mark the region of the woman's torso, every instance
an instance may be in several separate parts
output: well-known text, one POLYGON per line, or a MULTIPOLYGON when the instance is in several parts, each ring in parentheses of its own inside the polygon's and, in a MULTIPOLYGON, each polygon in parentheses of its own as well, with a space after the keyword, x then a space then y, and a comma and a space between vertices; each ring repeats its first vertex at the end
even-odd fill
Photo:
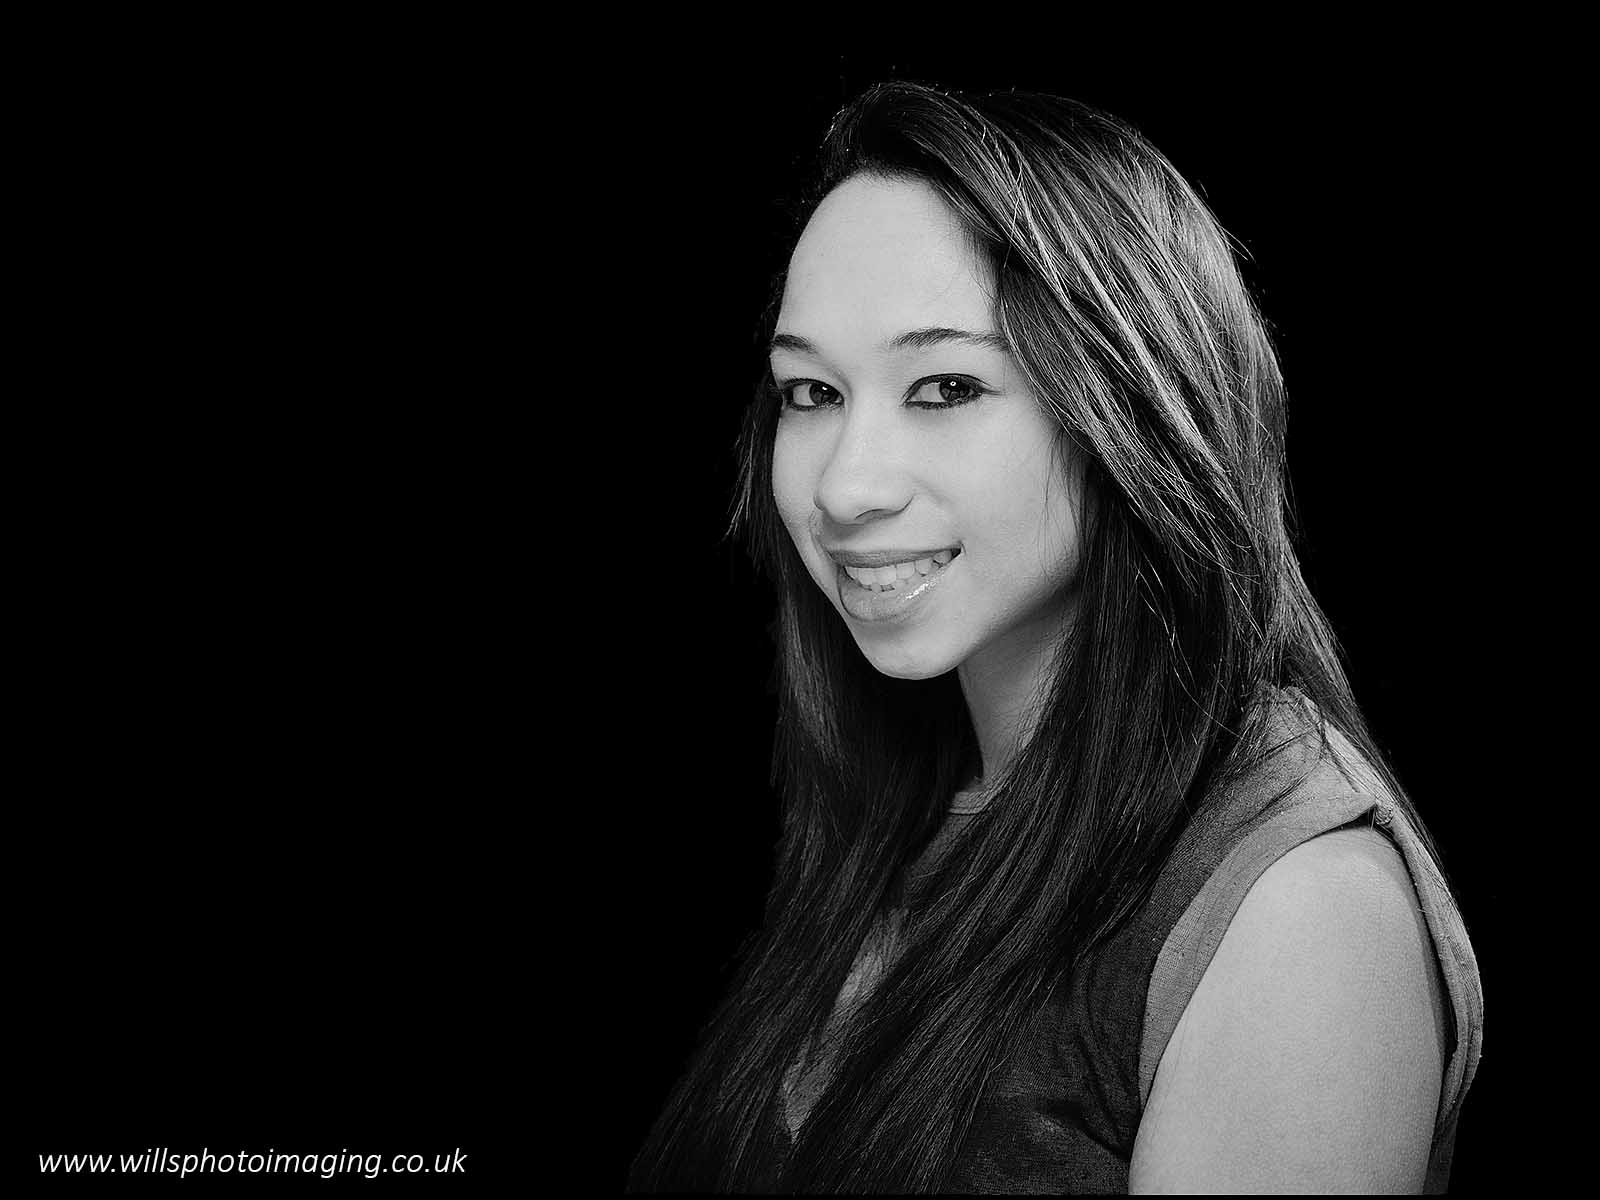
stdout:
MULTIPOLYGON (((1266 868, 1300 843, 1332 830, 1364 825, 1387 837, 1406 866, 1432 939, 1449 1017, 1448 1058, 1429 1166, 1428 1191, 1444 1190, 1460 1104, 1475 1070, 1481 1039, 1481 990, 1471 946, 1446 886, 1411 826, 1377 776, 1338 731, 1329 728, 1330 753, 1325 754, 1301 714, 1310 703, 1293 690, 1276 697, 1271 718, 1284 744, 1238 785, 1206 804, 1187 825, 1143 906, 1107 943, 1058 986, 1031 1018, 1007 1060, 985 1088, 948 1189, 973 1192, 1125 1192, 1134 1142, 1160 1054, 1245 892, 1266 868)), ((769 1112, 771 1145, 780 1159, 827 1081, 829 1064, 824 1050, 793 1067, 769 1112)), ((870 935, 837 1001, 830 1029, 839 1027, 867 995, 896 953, 897 917, 892 911, 870 935)), ((912 871, 939 858, 972 815, 952 815, 912 871)))

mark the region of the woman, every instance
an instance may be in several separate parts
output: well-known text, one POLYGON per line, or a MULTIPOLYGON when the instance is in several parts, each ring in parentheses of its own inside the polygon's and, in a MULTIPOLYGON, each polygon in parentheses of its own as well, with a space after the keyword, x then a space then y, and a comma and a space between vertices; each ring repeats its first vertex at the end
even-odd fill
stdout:
POLYGON ((1298 571, 1286 513, 1283 388, 1272 349, 1218 224, 1171 164, 1129 127, 1068 100, 1013 92, 967 97, 898 82, 872 88, 837 115, 796 221, 800 234, 765 321, 772 356, 741 438, 743 471, 734 519, 779 590, 779 763, 785 826, 764 926, 633 1167, 635 1189, 870 1191, 1441 1190, 1481 1039, 1481 994, 1472 950, 1422 822, 1364 727, 1329 628, 1298 571))

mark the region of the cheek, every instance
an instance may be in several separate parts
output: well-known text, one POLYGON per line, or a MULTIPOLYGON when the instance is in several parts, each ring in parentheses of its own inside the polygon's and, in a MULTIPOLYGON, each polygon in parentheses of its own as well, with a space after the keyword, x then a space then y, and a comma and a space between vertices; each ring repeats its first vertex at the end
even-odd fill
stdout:
POLYGON ((1041 582, 1058 583, 1075 571, 1078 557, 1080 523, 1074 481, 1059 458, 1045 453, 1011 457, 988 473, 973 499, 984 515, 983 527, 988 549, 996 562, 1008 564, 1004 571, 1020 587, 1041 582))
POLYGON ((1081 558, 1082 496, 1076 480, 1057 469, 1048 480, 1048 490, 1041 489, 1035 514, 1038 571, 1053 587, 1072 581, 1077 574, 1081 558))
POLYGON ((782 521, 798 545, 808 529, 813 502, 814 486, 803 446, 791 438, 787 438, 780 432, 774 444, 772 467, 772 485, 773 497, 782 521))
POLYGON ((1066 583, 1076 576, 1080 560, 1080 526, 1078 513, 1065 502, 1066 489, 1063 484, 1052 493, 1052 498, 1043 518, 1045 525, 1040 539, 1045 551, 1045 559, 1040 567, 1053 586, 1066 583), (1060 493, 1061 499, 1056 499, 1056 492, 1060 493))

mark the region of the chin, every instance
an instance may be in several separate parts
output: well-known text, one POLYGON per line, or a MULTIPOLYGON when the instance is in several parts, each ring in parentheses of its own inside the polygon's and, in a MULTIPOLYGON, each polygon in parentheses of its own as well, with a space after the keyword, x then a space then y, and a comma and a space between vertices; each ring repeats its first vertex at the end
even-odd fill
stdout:
POLYGON ((881 674, 894 678, 909 680, 930 679, 947 673, 958 665, 952 656, 944 652, 935 652, 930 648, 899 645, 877 644, 856 638, 857 645, 871 666, 881 674))

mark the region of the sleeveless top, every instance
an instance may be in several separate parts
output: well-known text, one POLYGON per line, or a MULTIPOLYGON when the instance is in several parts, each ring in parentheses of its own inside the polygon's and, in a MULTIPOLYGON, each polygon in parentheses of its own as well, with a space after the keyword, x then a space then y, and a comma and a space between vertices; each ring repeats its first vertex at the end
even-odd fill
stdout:
MULTIPOLYGON (((1134 1138, 1165 1046, 1248 889, 1273 862, 1301 843, 1334 829, 1367 826, 1387 836, 1404 861, 1432 942, 1446 1013, 1446 1060, 1424 1191, 1445 1192, 1461 1106, 1481 1053, 1482 991, 1473 949, 1447 885, 1380 778, 1342 733, 1329 725, 1325 754, 1309 721, 1316 706, 1296 688, 1271 693, 1270 755, 1241 782, 1208 801, 1189 820, 1147 900, 1110 940, 1051 992, 985 1088, 946 1190, 961 1192, 1127 1193, 1134 1138)), ((764 1138, 775 1170, 827 1079, 827 1061, 806 1062, 802 1055, 767 1110, 764 1138)), ((830 1030, 843 1021, 880 975, 895 946, 893 913, 861 953, 835 1005, 830 1030)), ((912 869, 913 873, 943 852, 971 813, 952 816, 912 869)))

